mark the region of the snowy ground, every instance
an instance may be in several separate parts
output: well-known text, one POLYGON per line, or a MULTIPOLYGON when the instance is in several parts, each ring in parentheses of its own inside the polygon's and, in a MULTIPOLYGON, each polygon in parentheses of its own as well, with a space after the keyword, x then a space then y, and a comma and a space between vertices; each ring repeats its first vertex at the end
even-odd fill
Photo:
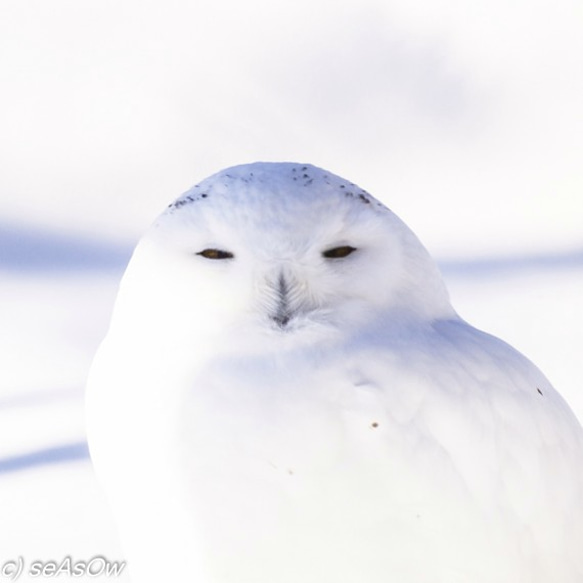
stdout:
MULTIPOLYGON (((105 331, 118 276, 106 273, 0 273, 0 307, 2 368, 0 374, 0 502, 0 569, 10 569, 13 561, 23 560, 25 570, 18 581, 40 580, 26 575, 34 561, 62 561, 69 556, 74 561, 87 561, 100 555, 112 561, 122 559, 113 522, 92 471, 85 442, 83 411, 83 386, 92 354, 105 331)), ((126 581, 127 577, 122 574, 117 580, 126 581)))
POLYGON ((162 208, 196 181, 226 166, 260 160, 310 162, 355 182, 394 209, 441 261, 456 309, 467 321, 510 342, 538 364, 583 420, 583 178, 583 86, 581 12, 579 1, 432 0, 294 0, 288 5, 265 0, 74 2, 67 0, 4 0, 0 5, 0 526, 0 580, 10 580, 11 561, 30 567, 33 561, 88 560, 99 554, 113 561, 121 557, 112 520, 98 488, 87 457, 83 420, 83 386, 92 355, 105 332, 118 281, 134 241, 162 208))
MULTIPOLYGON (((42 247, 46 256, 42 265, 35 263, 37 255, 20 249, 19 266, 2 257, 0 304, 2 366, 0 372, 0 569, 22 561, 26 572, 34 561, 62 561, 67 557, 80 562, 100 555, 112 561, 122 559, 113 521, 95 479, 86 452, 83 418, 83 385, 93 353, 104 334, 127 250, 106 249, 101 253, 90 252, 80 244, 61 245, 47 237, 42 247)), ((583 252, 551 257, 512 257, 497 260, 447 261, 441 262, 457 311, 474 325, 505 338, 540 366, 583 419, 583 367, 579 358, 583 339, 583 252)), ((19 581, 39 580, 22 574, 19 581)))

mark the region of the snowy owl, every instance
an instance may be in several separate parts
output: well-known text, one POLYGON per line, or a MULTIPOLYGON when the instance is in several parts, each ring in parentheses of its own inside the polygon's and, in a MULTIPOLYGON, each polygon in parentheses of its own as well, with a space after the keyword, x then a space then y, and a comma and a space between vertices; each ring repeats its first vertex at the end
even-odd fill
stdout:
POLYGON ((172 203, 140 240, 123 278, 109 331, 91 367, 87 398, 89 444, 94 464, 117 519, 128 567, 136 582, 251 583, 572 583, 583 581, 583 430, 565 402, 531 362, 500 340, 470 326, 455 313, 436 265, 412 231, 385 206, 356 185, 316 167, 291 163, 259 163, 229 168, 201 182, 172 203))

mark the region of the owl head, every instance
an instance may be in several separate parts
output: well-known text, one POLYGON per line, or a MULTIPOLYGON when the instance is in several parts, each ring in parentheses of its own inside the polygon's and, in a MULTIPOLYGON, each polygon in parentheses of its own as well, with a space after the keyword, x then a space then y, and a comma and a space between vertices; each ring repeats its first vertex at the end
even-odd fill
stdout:
POLYGON ((427 323, 453 314, 447 293, 436 266, 415 235, 395 214, 361 188, 331 173, 307 164, 285 163, 257 163, 228 168, 199 183, 173 202, 148 230, 136 248, 120 289, 116 319, 142 337, 162 342, 165 337, 185 342, 204 343, 227 337, 244 345, 276 346, 283 343, 331 339, 367 328, 389 331, 427 323))

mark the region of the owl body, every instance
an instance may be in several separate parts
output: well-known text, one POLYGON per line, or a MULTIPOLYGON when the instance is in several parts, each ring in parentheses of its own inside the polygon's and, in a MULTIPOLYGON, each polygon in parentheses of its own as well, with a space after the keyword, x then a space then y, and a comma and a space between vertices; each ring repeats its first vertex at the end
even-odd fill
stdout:
POLYGON ((205 583, 516 582, 575 582, 583 580, 583 441, 581 427, 563 400, 533 364, 502 341, 470 327, 452 309, 437 269, 415 236, 386 208, 355 186, 315 167, 290 164, 257 164, 227 170, 192 189, 171 206, 140 243, 122 283, 110 330, 93 364, 88 391, 88 434, 93 461, 117 517, 129 567, 136 581, 184 580, 205 583))

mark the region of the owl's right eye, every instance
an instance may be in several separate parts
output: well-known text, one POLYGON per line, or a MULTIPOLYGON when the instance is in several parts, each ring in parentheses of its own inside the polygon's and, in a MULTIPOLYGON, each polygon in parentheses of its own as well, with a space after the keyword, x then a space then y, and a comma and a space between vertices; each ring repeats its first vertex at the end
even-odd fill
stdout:
POLYGON ((333 248, 323 252, 322 255, 323 257, 333 259, 337 259, 346 257, 355 251, 356 251, 356 248, 346 245, 345 246, 341 246, 333 248))
POLYGON ((234 257, 233 253, 227 251, 216 249, 205 249, 202 251, 197 253, 197 255, 200 255, 208 259, 217 260, 227 259, 231 259, 234 257))

